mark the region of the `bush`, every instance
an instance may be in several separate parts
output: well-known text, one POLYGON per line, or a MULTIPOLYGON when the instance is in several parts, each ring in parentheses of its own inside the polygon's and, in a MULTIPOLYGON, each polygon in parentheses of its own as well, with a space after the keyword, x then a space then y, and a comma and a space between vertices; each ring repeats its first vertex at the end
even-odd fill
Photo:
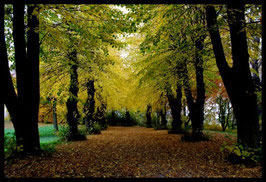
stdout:
POLYGON ((141 127, 146 127, 146 122, 142 120, 138 120, 137 125, 141 127))
POLYGON ((224 142, 220 149, 221 151, 225 151, 229 152, 228 159, 231 163, 236 164, 242 164, 253 165, 258 162, 261 162, 262 158, 262 146, 261 146, 256 149, 250 149, 252 148, 244 149, 244 147, 240 144, 238 144, 228 145, 227 142, 224 142))
POLYGON ((99 126, 101 126, 101 130, 106 130, 108 127, 107 123, 102 124, 99 126))
POLYGON ((101 134, 101 128, 102 128, 100 124, 96 122, 88 129, 88 133, 91 134, 101 134))
POLYGON ((41 147, 41 149, 45 152, 51 153, 55 152, 55 146, 61 143, 62 142, 57 140, 55 141, 48 142, 42 143, 40 143, 41 147))
POLYGON ((111 111, 107 112, 106 117, 107 123, 111 126, 130 126, 137 125, 138 123, 138 119, 136 115, 139 115, 139 113, 135 113, 131 111, 129 111, 130 116, 128 120, 126 117, 126 112, 122 110, 123 111, 111 111))
POLYGON ((5 159, 11 158, 15 153, 20 152, 23 150, 22 146, 17 146, 16 142, 16 138, 14 134, 10 136, 10 135, 11 134, 7 133, 4 138, 4 147, 5 159))
POLYGON ((214 125, 205 124, 204 127, 204 129, 208 130, 217 131, 222 131, 222 127, 220 125, 212 124, 214 125))
POLYGON ((70 132, 69 127, 67 126, 60 126, 59 128, 58 137, 59 137, 61 141, 75 141, 86 140, 86 134, 85 136, 84 132, 80 131, 82 132, 79 131, 76 133, 72 135, 70 132))

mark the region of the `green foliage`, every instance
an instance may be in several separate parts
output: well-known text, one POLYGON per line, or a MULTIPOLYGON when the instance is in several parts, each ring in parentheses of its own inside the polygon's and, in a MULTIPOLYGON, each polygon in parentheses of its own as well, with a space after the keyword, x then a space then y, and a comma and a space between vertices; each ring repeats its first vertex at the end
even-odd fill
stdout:
POLYGON ((185 132, 189 132, 192 128, 193 127, 189 124, 183 127, 184 131, 185 132))
POLYGON ((259 147, 255 149, 250 148, 246 149, 240 144, 236 144, 228 145, 227 142, 224 142, 220 149, 221 151, 225 151, 229 152, 229 154, 228 158, 230 162, 235 163, 239 163, 244 164, 261 162, 262 158, 262 146, 259 147))
POLYGON ((88 130, 88 133, 91 134, 101 134, 102 127, 101 126, 99 123, 96 122, 94 123, 93 124, 88 130))
POLYGON ((63 141, 69 141, 69 140, 71 136, 71 134, 68 126, 59 126, 59 132, 57 134, 60 140, 63 141))
POLYGON ((111 111, 107 112, 106 119, 107 119, 107 123, 112 126, 131 126, 136 125, 141 122, 138 121, 141 116, 136 116, 136 113, 131 111, 129 111, 130 115, 130 118, 128 119, 126 118, 126 114, 125 110, 121 110, 117 111, 111 111))
POLYGON ((217 131, 222 131, 222 127, 220 125, 214 124, 204 124, 204 129, 208 130, 217 131))
POLYGON ((11 134, 11 137, 10 134, 11 133, 7 133, 4 138, 4 147, 5 159, 7 159, 13 156, 17 152, 21 152, 23 148, 21 147, 23 146, 17 146, 16 143, 16 138, 14 134, 11 134))
POLYGON ((106 130, 108 127, 107 123, 103 123, 105 124, 100 124, 101 128, 101 130, 106 130))
POLYGON ((41 147, 42 150, 46 152, 51 153, 55 152, 55 147, 59 144, 63 142, 59 140, 54 140, 52 141, 46 142, 42 142, 40 143, 41 147))
POLYGON ((75 141, 86 140, 86 132, 83 130, 78 130, 78 132, 74 134, 71 134, 70 129, 69 131, 69 126, 60 126, 59 128, 59 132, 57 134, 60 140, 63 141, 67 141, 67 142, 71 141, 75 141))

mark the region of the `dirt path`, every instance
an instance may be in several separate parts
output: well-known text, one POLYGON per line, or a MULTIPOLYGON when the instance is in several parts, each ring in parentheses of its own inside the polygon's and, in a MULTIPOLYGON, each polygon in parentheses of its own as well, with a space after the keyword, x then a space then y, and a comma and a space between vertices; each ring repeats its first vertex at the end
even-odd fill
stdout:
POLYGON ((5 170, 7 177, 48 177, 52 178, 57 177, 154 177, 158 178, 163 177, 252 177, 254 178, 261 177, 261 167, 247 168, 240 165, 233 165, 225 160, 223 155, 219 149, 225 139, 221 134, 212 135, 211 141, 205 142, 195 142, 197 143, 183 142, 180 139, 181 135, 168 135, 166 130, 157 130, 139 127, 109 127, 107 131, 103 131, 100 135, 87 136, 87 141, 74 142, 57 146, 57 152, 50 157, 33 157, 26 159, 16 161, 13 164, 7 165, 5 170))

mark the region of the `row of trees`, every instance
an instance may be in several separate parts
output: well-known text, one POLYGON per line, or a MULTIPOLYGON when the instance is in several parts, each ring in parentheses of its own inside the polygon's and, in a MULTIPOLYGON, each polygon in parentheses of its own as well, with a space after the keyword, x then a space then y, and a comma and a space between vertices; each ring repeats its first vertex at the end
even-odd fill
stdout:
POLYGON ((4 102, 9 112, 14 126, 17 144, 17 146, 23 147, 23 152, 33 154, 41 152, 38 129, 38 125, 39 105, 41 100, 41 105, 49 103, 53 105, 54 119, 56 122, 57 114, 64 115, 68 125, 71 137, 74 141, 80 135, 78 131, 78 122, 84 122, 88 130, 96 119, 100 124, 105 125, 105 121, 104 117, 106 109, 107 95, 113 92, 109 87, 110 83, 104 83, 113 71, 106 69, 107 65, 114 64, 112 57, 117 57, 115 52, 109 54, 110 50, 124 46, 116 40, 118 34, 128 26, 120 11, 113 6, 109 5, 93 5, 89 6, 83 5, 33 5, 15 4, 2 6, 1 11, 2 15, 1 20, 3 24, 1 27, 1 60, 4 70, 3 82, 4 86, 4 102), (79 113, 78 104, 82 104, 83 113, 79 113), (11 75, 13 67, 15 72, 15 80, 11 75), (62 105, 64 105, 65 112, 60 111, 62 105))
MULTIPOLYGON (((106 110, 137 110, 146 112, 147 120, 147 126, 151 128, 151 112, 156 110, 162 121, 162 128, 166 128, 166 106, 170 107, 173 120, 170 133, 183 133, 184 122, 181 111, 188 107, 192 128, 192 134, 194 138, 199 140, 203 139, 204 107, 206 100, 217 97, 218 91, 216 81, 223 83, 233 108, 237 125, 238 137, 238 142, 246 148, 256 148, 260 142, 257 94, 260 95, 259 77, 251 74, 251 67, 255 68, 253 74, 257 72, 260 49, 253 36, 261 37, 261 23, 246 23, 245 17, 250 18, 249 22, 257 21, 260 16, 261 6, 230 5, 212 6, 206 5, 127 5, 127 13, 123 13, 117 6, 107 5, 16 5, 1 6, 1 47, 1 64, 3 65, 4 103, 7 107, 14 125, 18 146, 23 145, 24 152, 33 153, 39 153, 40 147, 38 129, 39 102, 42 106, 48 103, 52 103, 54 112, 60 120, 66 120, 73 138, 79 135, 78 130, 78 123, 84 123, 89 128, 95 120, 103 124, 106 110), (16 75, 15 81, 11 76, 9 71, 14 68, 16 75)), ((228 112, 221 112, 221 119, 228 112)))
MULTIPOLYGON (((260 139, 258 109, 258 103, 257 96, 262 94, 255 89, 260 82, 258 76, 258 70, 252 69, 254 63, 260 59, 260 50, 257 44, 254 40, 254 36, 261 37, 260 10, 261 6, 246 6, 242 4, 235 5, 230 4, 221 6, 201 5, 149 5, 141 6, 129 5, 132 11, 130 16, 135 17, 140 30, 135 38, 140 44, 131 47, 134 49, 139 48, 139 52, 134 51, 130 58, 135 64, 136 76, 140 81, 141 93, 147 93, 147 126, 150 127, 150 115, 151 109, 150 104, 156 110, 162 100, 166 100, 169 104, 172 114, 172 132, 178 133, 182 133, 182 121, 181 117, 182 99, 182 94, 186 99, 186 105, 189 110, 189 116, 191 120, 193 137, 197 139, 203 139, 204 106, 205 102, 211 98, 220 97, 212 91, 218 90, 215 85, 216 80, 220 80, 219 88, 224 85, 232 106, 237 126, 238 143, 244 146, 244 148, 255 148, 259 146, 260 139), (149 84, 151 90, 145 90, 149 84), (150 92, 155 92, 156 94, 150 94, 150 92), (248 17, 249 21, 245 22, 248 17)), ((229 106, 223 106, 222 100, 215 99, 220 106, 220 120, 223 124, 224 129, 229 118, 226 114, 229 106)), ((166 106, 161 105, 159 110, 166 106)), ((258 68, 258 63, 254 66, 258 68)))

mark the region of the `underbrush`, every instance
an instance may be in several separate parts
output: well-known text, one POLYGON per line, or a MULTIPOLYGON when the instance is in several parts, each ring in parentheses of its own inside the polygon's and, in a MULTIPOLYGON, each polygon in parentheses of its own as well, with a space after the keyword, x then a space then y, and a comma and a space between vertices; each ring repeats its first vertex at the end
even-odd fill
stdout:
POLYGON ((77 141, 86 140, 86 132, 83 130, 77 130, 79 131, 73 134, 70 131, 68 126, 59 126, 59 132, 57 134, 60 140, 63 141, 77 141))
POLYGON ((144 122, 143 121, 144 116, 143 113, 139 112, 129 111, 128 114, 129 114, 128 116, 126 110, 121 109, 123 110, 109 111, 107 112, 106 117, 106 118, 108 125, 113 126, 130 126, 141 125, 145 126, 144 122))
MULTIPOLYGON (((43 152, 48 152, 48 153, 56 151, 55 150, 55 146, 61 143, 62 143, 56 133, 53 126, 52 125, 50 126, 43 126, 39 127, 40 145, 43 152)), ((4 144, 5 161, 6 160, 8 160, 17 156, 22 150, 22 146, 17 146, 16 143, 16 139, 14 129, 5 129, 4 144)))
MULTIPOLYGON (((236 143, 229 144, 225 141, 221 147, 220 150, 225 153, 228 153, 228 160, 233 164, 243 164, 249 166, 254 166, 262 161, 262 142, 261 142, 259 147, 255 149, 249 148, 244 148, 244 146, 240 144, 236 143)), ((231 138, 227 136, 224 137, 228 138, 231 142, 231 138)))

